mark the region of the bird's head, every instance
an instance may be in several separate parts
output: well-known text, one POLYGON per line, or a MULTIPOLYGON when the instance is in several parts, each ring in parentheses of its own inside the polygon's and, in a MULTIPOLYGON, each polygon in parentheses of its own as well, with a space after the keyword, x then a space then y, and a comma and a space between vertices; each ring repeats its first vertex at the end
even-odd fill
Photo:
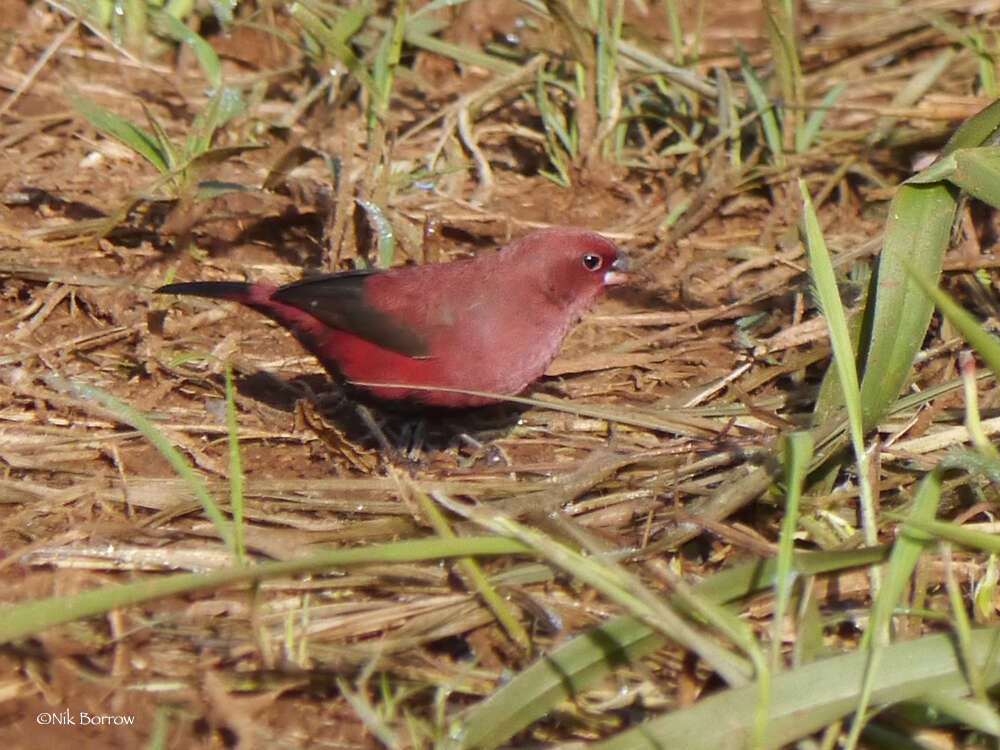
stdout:
POLYGON ((551 301, 564 304, 570 300, 579 300, 586 305, 599 296, 605 287, 627 283, 631 260, 614 243, 597 233, 577 227, 553 227, 532 232, 507 249, 517 257, 513 267, 531 270, 531 276, 539 280, 551 301))

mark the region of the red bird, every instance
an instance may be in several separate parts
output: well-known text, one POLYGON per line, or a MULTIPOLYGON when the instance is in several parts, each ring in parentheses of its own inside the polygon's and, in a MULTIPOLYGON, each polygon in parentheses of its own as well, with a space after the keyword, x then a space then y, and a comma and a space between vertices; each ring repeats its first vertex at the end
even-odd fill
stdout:
POLYGON ((418 389, 406 386, 437 386, 507 395, 518 393, 544 373, 569 330, 608 286, 625 282, 629 259, 608 239, 582 228, 559 227, 535 231, 493 253, 447 263, 396 267, 388 270, 347 272, 309 278, 280 287, 264 283, 222 282, 175 283, 158 288, 156 293, 174 293, 232 300, 257 310, 290 330, 333 376, 354 382, 383 400, 406 399, 433 406, 464 407, 488 404, 497 399, 451 391, 418 389))

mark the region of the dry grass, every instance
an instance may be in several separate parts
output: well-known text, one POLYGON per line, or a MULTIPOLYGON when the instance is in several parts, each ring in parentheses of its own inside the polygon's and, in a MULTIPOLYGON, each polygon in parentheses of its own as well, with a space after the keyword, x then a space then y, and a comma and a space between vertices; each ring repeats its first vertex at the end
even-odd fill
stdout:
MULTIPOLYGON (((723 105, 746 101, 733 42, 740 42, 758 73, 772 61, 760 7, 750 1, 679 13, 687 48, 671 51, 667 5, 627 4, 623 39, 694 76, 685 88, 630 58, 618 72, 625 108, 647 96, 674 111, 634 121, 619 149, 609 147, 597 98, 578 104, 578 154, 564 154, 569 189, 538 175, 553 168, 534 93, 538 73, 574 51, 573 33, 527 4, 476 1, 435 15, 445 23, 437 38, 478 49, 515 30, 528 56, 494 71, 407 45, 389 107, 373 128, 350 75, 321 90, 325 59, 307 59, 288 9, 262 4, 226 34, 204 32, 222 57, 225 81, 259 97, 215 136, 214 145, 262 144, 206 167, 204 177, 256 187, 271 175, 273 186, 206 199, 159 184, 151 164, 88 124, 64 95, 69 88, 142 125, 145 106, 180 140, 208 100, 204 75, 187 47, 150 58, 88 31, 57 5, 0 0, 0 144, 0 331, 1 601, 11 604, 176 573, 227 570, 233 561, 188 484, 120 413, 54 385, 51 374, 101 388, 149 417, 201 474, 215 500, 228 508, 230 470, 223 384, 225 362, 238 372, 235 400, 245 479, 245 542, 251 561, 294 561, 319 551, 446 535, 473 536, 508 518, 547 532, 549 551, 479 558, 478 569, 524 631, 499 626, 468 558, 372 562, 158 598, 33 633, 0 651, 0 735, 14 748, 66 740, 80 747, 324 747, 443 744, 453 722, 542 654, 618 614, 636 612, 556 558, 557 541, 595 557, 612 553, 648 593, 674 590, 736 563, 777 554, 783 506, 769 490, 781 435, 808 423, 829 358, 826 330, 809 294, 795 177, 808 180, 846 295, 858 295, 882 230, 890 191, 963 120, 991 101, 977 84, 977 58, 938 23, 995 31, 1000 15, 958 2, 846 13, 806 3, 800 18, 804 118, 837 83, 848 82, 811 149, 774 155, 760 136, 753 108, 741 106, 742 139, 725 132, 723 105), (286 333, 245 309, 158 299, 149 292, 166 279, 297 278, 305 269, 350 267, 368 240, 354 200, 377 203, 397 233, 396 261, 434 262, 481 250, 548 223, 589 225, 615 239, 639 261, 638 283, 606 300, 574 330, 528 409, 514 405, 426 419, 377 412, 378 427, 398 450, 389 454, 286 333), (61 712, 135 716, 132 727, 41 726, 35 716, 61 712), (304 161, 288 156, 300 144, 337 162, 304 161), (716 67, 729 71, 735 93, 714 92, 716 67), (942 71, 919 88, 913 83, 937 58, 942 71), (438 519, 431 498, 461 506, 438 519)), ((675 643, 621 667, 517 736, 518 745, 608 737, 653 714, 689 705, 721 687, 717 673, 675 643)), ((941 323, 925 345, 910 392, 941 388, 882 419, 876 481, 880 506, 899 507, 951 444, 966 442, 954 354, 964 343, 941 323)), ((857 567, 817 577, 798 617, 822 620, 827 650, 851 650, 869 614, 870 577, 857 567)), ((855 479, 848 470, 810 486, 798 539, 800 547, 833 552, 861 547, 855 479)), ((982 581, 991 564, 982 553, 925 558, 911 606, 949 612, 941 586, 982 581)), ((947 270, 993 273, 994 216, 967 204, 947 270)), ((940 516, 964 522, 996 508, 993 490, 964 482, 944 503, 940 516)), ((768 590, 740 600, 742 620, 763 644, 771 640, 774 599, 768 590)), ((959 273, 952 289, 987 315, 996 308, 994 289, 959 273)), ((936 628, 932 617, 898 623, 910 637, 936 628)), ((965 729, 939 733, 943 747, 967 746, 965 729)), ((979 408, 991 417, 996 394, 984 385, 979 408)), ((891 541, 895 521, 880 518, 881 541, 891 541)), ((800 646, 790 624, 787 651, 800 646)))

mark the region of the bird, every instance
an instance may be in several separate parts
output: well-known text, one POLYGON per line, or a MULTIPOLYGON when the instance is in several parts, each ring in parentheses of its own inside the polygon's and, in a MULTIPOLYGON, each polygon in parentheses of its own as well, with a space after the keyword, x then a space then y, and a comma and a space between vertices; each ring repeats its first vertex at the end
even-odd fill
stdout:
POLYGON ((497 250, 450 262, 342 272, 310 277, 282 286, 263 282, 205 281, 173 283, 157 288, 154 293, 188 295, 234 301, 263 314, 289 330, 309 352, 315 356, 335 380, 357 386, 378 400, 448 408, 479 407, 521 392, 542 375, 556 355, 565 336, 608 287, 627 283, 630 264, 628 256, 606 237, 587 229, 565 226, 535 230, 497 250))

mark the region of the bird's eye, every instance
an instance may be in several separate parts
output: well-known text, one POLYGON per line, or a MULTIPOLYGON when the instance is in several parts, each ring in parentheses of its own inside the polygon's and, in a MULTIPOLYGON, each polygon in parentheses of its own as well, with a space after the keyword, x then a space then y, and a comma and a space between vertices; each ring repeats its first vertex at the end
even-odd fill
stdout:
POLYGON ((603 261, 600 255, 590 253, 582 255, 582 261, 585 268, 590 271, 595 271, 601 268, 603 261))

